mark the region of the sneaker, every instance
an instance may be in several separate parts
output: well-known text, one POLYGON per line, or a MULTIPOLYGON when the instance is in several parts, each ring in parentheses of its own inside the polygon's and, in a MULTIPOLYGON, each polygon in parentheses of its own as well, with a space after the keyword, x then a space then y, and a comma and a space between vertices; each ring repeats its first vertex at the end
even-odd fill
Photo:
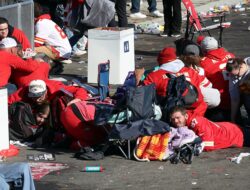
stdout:
POLYGON ((72 64, 72 60, 68 59, 64 59, 66 60, 61 60, 59 61, 63 64, 72 64))
POLYGON ((168 32, 163 32, 159 35, 162 37, 168 37, 168 35, 169 37, 168 32))
POLYGON ((138 19, 142 19, 147 17, 147 16, 139 12, 137 13, 131 13, 130 16, 131 18, 138 19))
POLYGON ((171 37, 177 38, 181 36, 181 33, 175 33, 171 34, 171 37))
POLYGON ((72 56, 81 56, 87 53, 85 50, 80 50, 78 49, 72 52, 72 56))
POLYGON ((162 17, 165 15, 158 10, 156 10, 152 12, 149 14, 153 17, 162 17))

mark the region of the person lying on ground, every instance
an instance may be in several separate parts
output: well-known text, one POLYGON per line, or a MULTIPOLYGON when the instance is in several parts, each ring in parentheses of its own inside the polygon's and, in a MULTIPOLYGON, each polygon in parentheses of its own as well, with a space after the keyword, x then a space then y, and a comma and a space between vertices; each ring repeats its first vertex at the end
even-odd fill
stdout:
MULTIPOLYGON (((249 119, 250 115, 250 94, 248 90, 246 89, 250 89, 249 80, 250 82, 250 58, 246 58, 245 60, 240 58, 235 58, 227 60, 226 69, 229 73, 229 89, 231 100, 231 121, 236 123, 237 119, 237 114, 241 112, 240 111, 241 104, 243 104, 247 112, 248 116, 249 119)), ((239 118, 238 121, 240 120, 239 118)))
POLYGON ((200 50, 198 46, 199 45, 192 44, 190 44, 186 46, 183 51, 183 55, 180 56, 181 61, 182 60, 186 67, 190 68, 197 72, 203 79, 200 85, 201 92, 204 98, 204 101, 207 103, 208 107, 208 108, 212 108, 217 107, 220 103, 220 94, 218 90, 212 87, 212 83, 205 77, 205 73, 203 68, 201 67, 200 66, 201 57, 199 56, 200 54, 200 50))
POLYGON ((205 151, 209 151, 226 148, 233 147, 237 147, 241 148, 241 147, 250 145, 250 133, 249 129, 245 128, 241 128, 237 125, 233 123, 227 122, 213 122, 204 117, 198 116, 197 115, 188 113, 186 109, 182 107, 175 107, 171 112, 170 116, 172 125, 176 127, 187 126, 195 132, 197 136, 201 138, 203 142, 205 151))
POLYGON ((44 62, 40 62, 32 59, 23 60, 23 59, 19 57, 20 51, 18 51, 18 49, 16 41, 12 38, 7 37, 0 41, 0 55, 1 59, 0 64, 1 64, 0 73, 1 78, 0 79, 0 87, 4 87, 4 86, 8 85, 9 82, 21 87, 27 84, 32 80, 37 79, 47 79, 48 77, 49 66, 48 64, 44 62))
POLYGON ((60 119, 62 114, 67 107, 74 103, 82 101, 88 99, 89 97, 85 89, 75 86, 65 86, 62 82, 50 80, 42 81, 44 80, 32 80, 28 86, 23 87, 19 89, 13 94, 8 97, 8 101, 9 105, 13 104, 14 102, 21 101, 30 104, 33 110, 37 105, 41 105, 45 102, 49 102, 51 106, 51 118, 52 116, 51 124, 55 132, 62 134, 64 134, 65 130, 64 125, 60 119))
MULTIPOLYGON (((18 141, 23 142, 35 142, 37 139, 42 137, 43 132, 49 129, 48 119, 50 111, 50 105, 46 102, 42 104, 37 106, 32 109, 30 105, 26 103, 22 102, 14 102, 9 108, 9 134, 10 140, 18 141)), ((50 142, 45 142, 48 143, 50 142)))
POLYGON ((31 46, 29 41, 27 37, 23 31, 15 27, 11 26, 6 18, 2 17, 0 17, 0 40, 1 40, 5 38, 10 37, 14 38, 21 46, 23 51, 28 50, 26 49, 31 49, 31 46))
POLYGON ((176 52, 175 48, 169 47, 167 47, 162 50, 158 56, 158 61, 160 68, 159 70, 149 73, 146 78, 143 82, 144 85, 149 85, 147 84, 155 83, 156 87, 156 92, 159 97, 166 97, 167 93, 167 89, 168 83, 170 79, 167 75, 168 74, 172 74, 176 76, 184 75, 187 81, 188 81, 197 88, 198 94, 198 99, 192 106, 191 104, 191 109, 194 109, 197 114, 203 115, 205 112, 207 108, 207 104, 204 102, 202 94, 200 90, 200 85, 202 81, 201 78, 196 71, 185 66, 183 62, 181 60, 177 59, 176 52))

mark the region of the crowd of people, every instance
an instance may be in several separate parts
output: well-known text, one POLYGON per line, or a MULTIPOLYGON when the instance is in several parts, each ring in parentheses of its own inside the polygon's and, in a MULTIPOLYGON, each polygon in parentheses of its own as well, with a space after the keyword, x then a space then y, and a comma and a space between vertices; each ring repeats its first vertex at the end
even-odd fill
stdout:
MULTIPOLYGON (((54 62, 71 63, 72 51, 82 51, 78 43, 87 33, 88 29, 98 26, 114 26, 114 15, 116 10, 119 19, 118 26, 127 26, 126 1, 99 1, 95 4, 92 0, 52 1, 47 1, 35 1, 34 11, 35 19, 35 42, 30 43, 24 32, 10 25, 6 18, 0 17, 0 53, 2 65, 0 72, 0 86, 8 89, 8 100, 10 115, 10 136, 11 140, 30 141, 35 142, 37 146, 56 144, 66 139, 70 148, 77 149, 98 144, 106 140, 106 134, 103 128, 96 127, 94 122, 96 107, 88 102, 92 95, 85 89, 72 84, 67 84, 49 79, 49 73, 54 62), (64 8, 63 23, 56 13, 57 8, 62 4, 64 8), (79 107, 85 122, 76 114, 74 106, 79 107), (34 51, 30 51, 31 43, 35 45, 34 51), (101 6, 103 11, 96 12, 101 6)), ((187 127, 203 140, 205 145, 204 150, 213 150, 222 148, 248 146, 250 136, 246 127, 249 123, 250 109, 250 58, 237 58, 234 54, 219 46, 215 38, 208 36, 199 36, 196 42, 191 42, 183 48, 182 52, 178 56, 175 47, 166 46, 158 55, 157 60, 159 67, 148 73, 143 80, 137 77, 137 86, 144 86, 154 83, 157 96, 157 104, 162 107, 168 95, 168 84, 172 76, 177 77, 183 75, 196 91, 197 97, 191 105, 182 107, 178 105, 170 111, 168 121, 175 127, 187 127), (245 111, 241 116, 242 104, 245 111)), ((159 12, 156 7, 156 1, 148 1, 150 14, 159 17, 164 16, 165 28, 163 35, 175 37, 180 36, 181 20, 179 7, 180 1, 163 1, 164 7, 164 15, 159 12), (168 10, 172 9, 173 13, 168 10)), ((140 1, 132 1, 131 17, 135 17, 140 13, 139 9, 140 1)), ((184 92, 183 97, 188 93, 184 92)))

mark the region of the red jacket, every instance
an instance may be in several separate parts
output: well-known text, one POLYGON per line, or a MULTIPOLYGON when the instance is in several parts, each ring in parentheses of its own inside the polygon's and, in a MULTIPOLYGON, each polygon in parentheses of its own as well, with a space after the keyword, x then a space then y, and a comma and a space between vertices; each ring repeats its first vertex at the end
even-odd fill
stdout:
POLYGON ((225 67, 228 59, 231 58, 235 57, 233 54, 226 51, 222 47, 218 49, 209 51, 206 55, 201 61, 200 65, 204 68, 205 72, 205 75, 208 79, 213 85, 213 89, 214 88, 218 89, 221 95, 221 102, 219 106, 220 108, 225 109, 230 109, 230 101, 229 88, 229 84, 228 80, 227 73, 225 70, 225 67))
MULTIPOLYGON (((207 108, 207 104, 204 102, 203 97, 200 90, 200 85, 204 79, 203 78, 205 77, 198 75, 198 73, 192 69, 185 67, 183 67, 178 73, 174 73, 178 76, 179 75, 185 75, 187 81, 188 80, 189 81, 197 88, 198 92, 198 101, 194 103, 191 107, 194 108, 194 112, 202 116, 203 116, 207 108)), ((144 81, 144 84, 147 85, 153 83, 155 83, 156 87, 156 92, 158 96, 165 97, 166 95, 167 87, 169 79, 166 75, 166 74, 171 72, 168 72, 168 71, 160 69, 160 70, 155 71, 148 74, 148 75, 144 81)))
POLYGON ((213 122, 203 117, 197 116, 191 116, 189 113, 189 117, 187 123, 188 127, 194 131, 202 140, 205 145, 204 149, 205 151, 209 151, 226 148, 233 147, 242 147, 243 145, 243 134, 241 129, 236 125, 232 123, 228 122, 213 122))
POLYGON ((27 48, 31 48, 31 45, 27 37, 23 31, 17 28, 10 26, 9 27, 9 32, 8 36, 11 37, 15 38, 22 46, 23 50, 26 50, 27 48))
MULTIPOLYGON (((46 80, 45 82, 47 86, 47 89, 48 101, 50 101, 54 98, 56 97, 57 93, 59 93, 61 88, 62 88, 70 92, 74 95, 74 98, 79 98, 77 99, 85 100, 88 98, 88 94, 87 93, 83 88, 72 86, 67 86, 62 83, 62 82, 50 80, 46 80)), ((32 103, 28 96, 28 86, 24 86, 8 97, 8 103, 11 104, 18 101, 22 101, 28 103, 32 103)))
POLYGON ((43 80, 47 80, 49 76, 49 72, 50 68, 49 64, 45 62, 38 62, 32 59, 29 59, 25 61, 29 64, 29 66, 37 64, 39 64, 38 68, 31 73, 28 74, 26 73, 15 70, 12 71, 11 77, 10 81, 18 86, 19 89, 21 87, 27 85, 33 80, 37 80, 38 79, 43 80))
POLYGON ((37 70, 42 64, 46 64, 34 61, 26 61, 17 56, 5 51, 0 51, 1 62, 0 73, 0 87, 4 86, 8 83, 9 79, 12 74, 12 72, 17 73, 19 73, 19 76, 26 76, 37 70))

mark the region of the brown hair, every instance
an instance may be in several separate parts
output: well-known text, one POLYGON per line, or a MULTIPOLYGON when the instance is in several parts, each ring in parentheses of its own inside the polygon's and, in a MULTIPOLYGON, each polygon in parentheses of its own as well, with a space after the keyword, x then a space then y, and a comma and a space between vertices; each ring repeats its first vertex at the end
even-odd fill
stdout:
POLYGON ((177 106, 173 108, 170 110, 170 116, 177 112, 181 112, 183 116, 184 115, 187 114, 186 108, 185 108, 181 106, 177 106))
POLYGON ((226 65, 226 69, 228 72, 232 72, 232 70, 239 69, 240 65, 245 64, 246 64, 244 60, 245 59, 239 58, 232 58, 228 60, 226 65))
POLYGON ((185 56, 181 56, 180 58, 184 63, 186 67, 191 68, 191 67, 194 68, 198 67, 200 64, 201 58, 199 56, 191 55, 187 55, 185 56))

